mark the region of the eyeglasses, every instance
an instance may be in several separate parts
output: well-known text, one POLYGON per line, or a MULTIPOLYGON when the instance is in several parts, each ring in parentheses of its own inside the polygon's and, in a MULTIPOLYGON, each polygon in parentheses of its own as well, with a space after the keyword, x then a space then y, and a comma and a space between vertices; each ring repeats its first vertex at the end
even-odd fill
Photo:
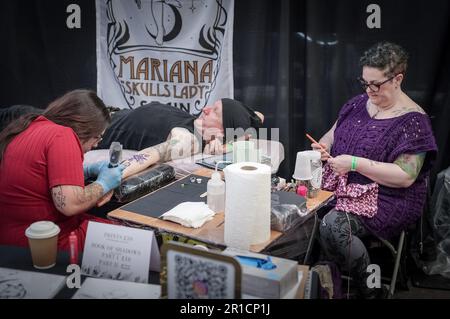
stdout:
POLYGON ((367 83, 362 77, 358 77, 357 79, 360 83, 364 91, 366 91, 368 87, 372 92, 377 92, 379 91, 381 86, 394 78, 399 74, 397 74, 380 83, 367 83))
POLYGON ((96 139, 96 143, 100 143, 101 142, 103 138, 103 134, 101 134, 99 135, 93 138, 95 138, 96 139))

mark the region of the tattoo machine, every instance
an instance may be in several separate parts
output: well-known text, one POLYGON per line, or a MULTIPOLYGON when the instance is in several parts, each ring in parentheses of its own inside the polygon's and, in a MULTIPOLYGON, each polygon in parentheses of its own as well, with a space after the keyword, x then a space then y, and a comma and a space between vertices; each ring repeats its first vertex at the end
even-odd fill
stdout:
POLYGON ((116 167, 120 164, 122 155, 122 145, 118 142, 113 142, 110 147, 109 153, 110 157, 109 169, 110 168, 116 167))

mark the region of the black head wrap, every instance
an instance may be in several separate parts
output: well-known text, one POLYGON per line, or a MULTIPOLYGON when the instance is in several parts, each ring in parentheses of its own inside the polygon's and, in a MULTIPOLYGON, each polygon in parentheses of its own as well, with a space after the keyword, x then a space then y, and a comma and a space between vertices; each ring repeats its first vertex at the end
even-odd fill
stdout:
POLYGON ((229 128, 236 129, 241 128, 245 131, 250 128, 259 129, 262 125, 262 121, 257 115, 254 110, 240 102, 232 99, 225 98, 221 99, 222 103, 222 120, 224 132, 226 135, 226 129, 229 128))

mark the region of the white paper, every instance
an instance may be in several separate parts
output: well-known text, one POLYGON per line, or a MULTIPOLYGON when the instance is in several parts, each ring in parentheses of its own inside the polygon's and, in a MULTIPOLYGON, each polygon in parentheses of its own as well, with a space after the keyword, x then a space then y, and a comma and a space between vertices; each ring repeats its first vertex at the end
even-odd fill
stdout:
POLYGON ((83 274, 90 276, 144 283, 148 282, 149 269, 159 271, 159 251, 153 231, 139 229, 121 226, 93 222, 89 222, 83 255, 82 268, 83 274))
POLYGON ((24 271, 5 268, 0 268, 0 299, 51 299, 62 289, 65 283, 65 276, 56 275, 37 272, 24 271))
POLYGON ((91 278, 87 278, 80 288, 71 299, 158 299, 161 294, 161 285, 134 283, 114 280, 91 278))
POLYGON ((169 220, 180 224, 186 227, 198 228, 202 226, 205 222, 211 220, 215 214, 204 202, 185 202, 178 205, 167 212, 161 215, 161 218, 165 220, 169 220))

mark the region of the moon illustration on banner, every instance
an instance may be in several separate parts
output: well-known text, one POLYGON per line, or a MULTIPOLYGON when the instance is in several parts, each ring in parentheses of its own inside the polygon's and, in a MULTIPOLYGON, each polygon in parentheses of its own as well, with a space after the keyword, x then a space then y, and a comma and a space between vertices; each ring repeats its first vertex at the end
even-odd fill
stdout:
POLYGON ((161 16, 156 17, 153 7, 153 1, 152 4, 152 15, 154 19, 156 26, 157 31, 155 35, 149 30, 146 25, 146 29, 149 35, 154 39, 155 39, 156 43, 160 46, 164 43, 172 40, 177 37, 181 30, 182 26, 182 18, 180 13, 175 5, 171 4, 161 1, 161 16), (166 34, 166 29, 164 23, 164 5, 169 6, 173 13, 175 22, 171 30, 166 34))

